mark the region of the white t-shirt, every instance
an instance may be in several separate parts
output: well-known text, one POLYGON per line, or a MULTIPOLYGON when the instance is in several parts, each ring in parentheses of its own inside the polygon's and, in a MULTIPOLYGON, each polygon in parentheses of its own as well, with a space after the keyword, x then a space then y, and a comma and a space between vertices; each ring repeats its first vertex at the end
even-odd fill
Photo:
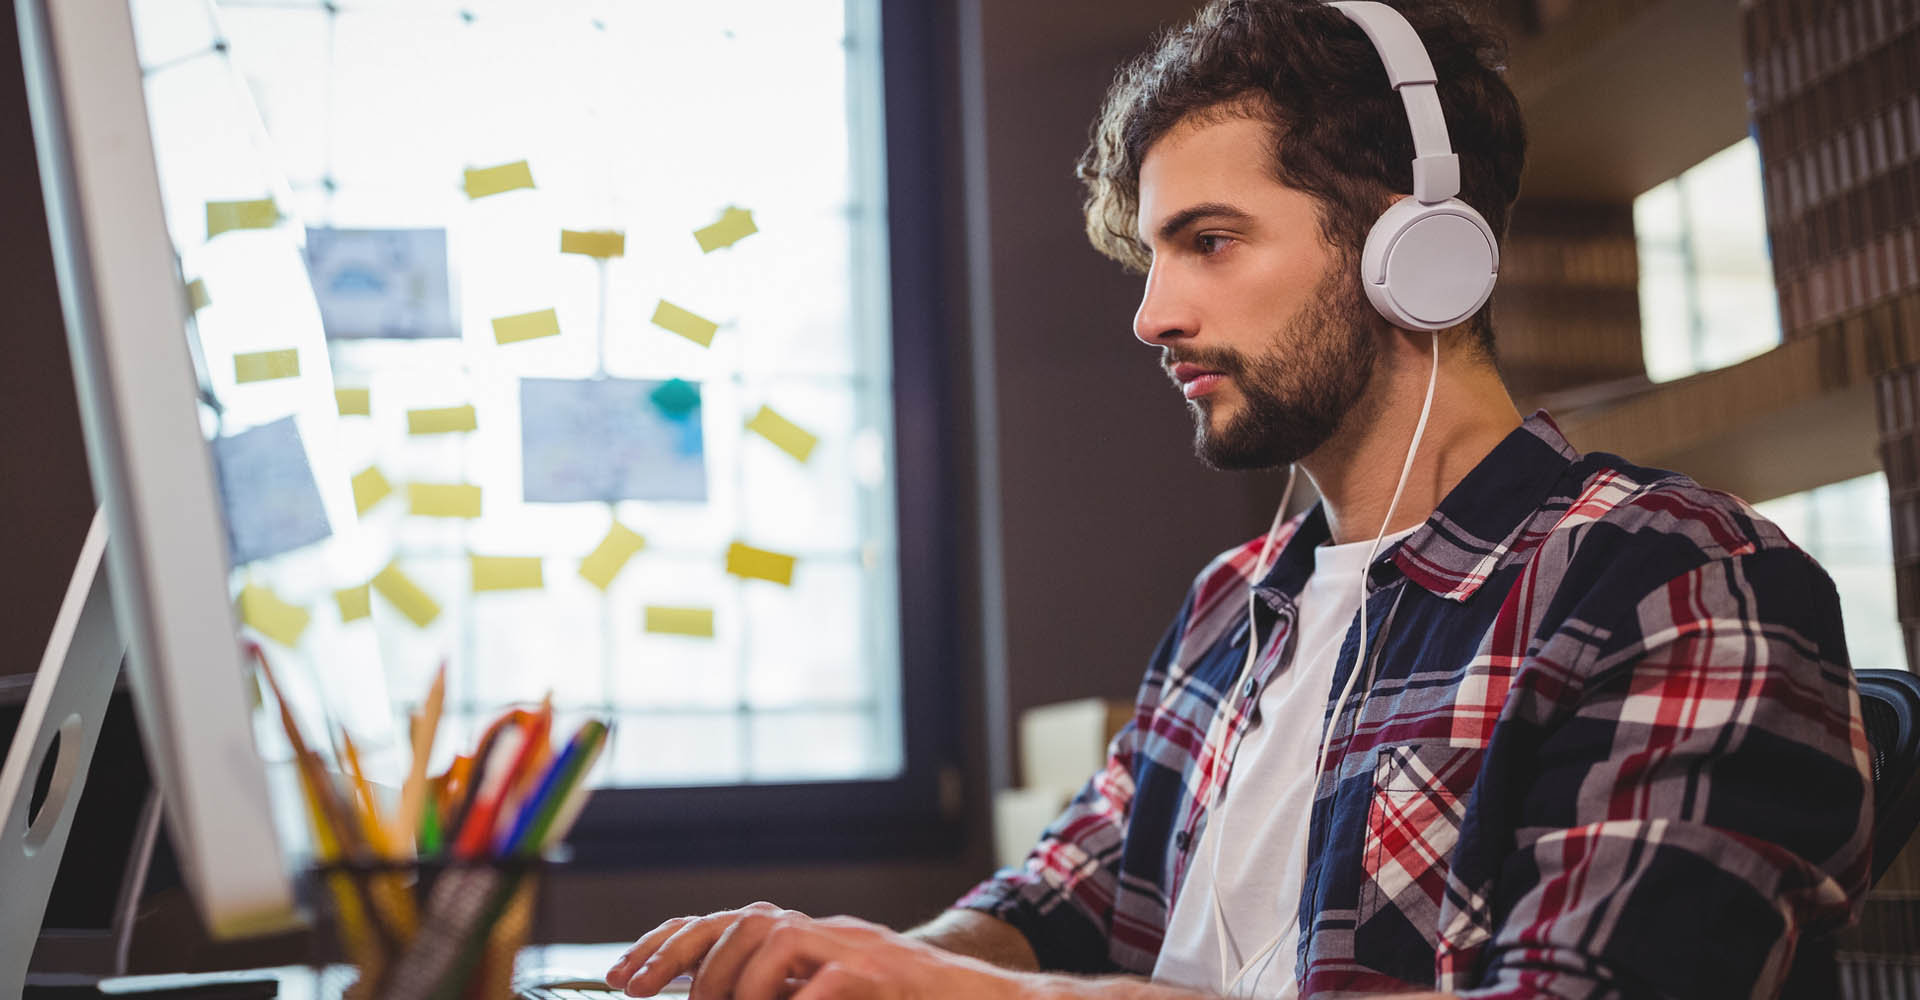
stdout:
MULTIPOLYGON (((1303 886, 1316 757, 1322 736, 1322 718, 1333 696, 1332 679, 1338 653, 1359 608, 1361 579, 1372 539, 1315 548, 1315 567, 1298 600, 1294 655, 1288 668, 1272 676, 1259 696, 1260 725, 1247 731, 1235 753, 1228 792, 1214 805, 1173 908, 1153 979, 1219 994, 1254 954, 1284 931, 1282 938, 1240 981, 1235 994, 1290 999, 1298 997, 1296 977, 1297 913, 1303 886), (1213 909, 1217 893, 1224 913, 1227 942, 1223 953, 1213 909)), ((1383 538, 1379 551, 1384 552, 1414 529, 1383 538)))

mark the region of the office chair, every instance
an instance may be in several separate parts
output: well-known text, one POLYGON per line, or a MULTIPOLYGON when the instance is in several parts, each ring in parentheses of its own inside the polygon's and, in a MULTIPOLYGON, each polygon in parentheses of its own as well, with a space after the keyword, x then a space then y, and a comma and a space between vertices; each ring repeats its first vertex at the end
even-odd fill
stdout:
POLYGON ((1870 752, 1875 806, 1872 877, 1877 882, 1920 824, 1920 677, 1903 670, 1876 669, 1855 671, 1870 752))

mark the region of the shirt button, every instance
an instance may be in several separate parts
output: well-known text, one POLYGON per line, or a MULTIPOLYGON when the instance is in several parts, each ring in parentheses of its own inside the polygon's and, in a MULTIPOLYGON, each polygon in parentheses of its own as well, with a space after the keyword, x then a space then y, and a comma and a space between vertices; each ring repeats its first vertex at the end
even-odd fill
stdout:
POLYGON ((1257 693, 1259 685, 1257 679, 1249 678, 1245 683, 1243 690, 1243 697, 1250 699, 1255 697, 1257 693))
POLYGON ((1189 850, 1192 838, 1189 832, 1181 831, 1175 834, 1174 842, 1177 850, 1184 853, 1189 850))

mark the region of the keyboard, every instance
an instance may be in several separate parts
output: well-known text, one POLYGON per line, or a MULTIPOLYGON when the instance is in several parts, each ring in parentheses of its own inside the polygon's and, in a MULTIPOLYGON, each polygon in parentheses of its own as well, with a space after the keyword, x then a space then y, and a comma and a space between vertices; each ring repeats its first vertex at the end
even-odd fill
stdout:
MULTIPOLYGON (((624 992, 610 987, 600 978, 562 974, 537 970, 533 973, 515 976, 514 995, 521 1000, 628 1000, 624 992)), ((686 996, 691 982, 687 977, 680 977, 669 984, 658 996, 669 998, 686 996)))

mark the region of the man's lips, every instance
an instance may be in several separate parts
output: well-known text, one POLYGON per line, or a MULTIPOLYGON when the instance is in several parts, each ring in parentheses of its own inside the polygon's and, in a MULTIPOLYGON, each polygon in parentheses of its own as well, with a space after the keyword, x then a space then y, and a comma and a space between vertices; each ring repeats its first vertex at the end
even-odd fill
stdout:
POLYGON ((1211 392, 1226 380, 1227 376, 1219 371, 1188 363, 1174 365, 1170 373, 1179 386, 1187 399, 1192 400, 1211 392))

